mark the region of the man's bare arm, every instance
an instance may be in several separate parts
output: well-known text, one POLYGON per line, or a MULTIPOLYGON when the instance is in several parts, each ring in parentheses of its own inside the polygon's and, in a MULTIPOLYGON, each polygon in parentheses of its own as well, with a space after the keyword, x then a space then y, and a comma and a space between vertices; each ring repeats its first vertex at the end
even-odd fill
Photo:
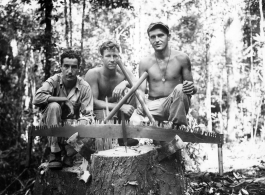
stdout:
POLYGON ((191 65, 190 60, 187 55, 185 58, 185 60, 183 60, 182 67, 183 86, 183 92, 186 94, 191 95, 195 94, 197 90, 195 86, 194 85, 191 69, 191 65))

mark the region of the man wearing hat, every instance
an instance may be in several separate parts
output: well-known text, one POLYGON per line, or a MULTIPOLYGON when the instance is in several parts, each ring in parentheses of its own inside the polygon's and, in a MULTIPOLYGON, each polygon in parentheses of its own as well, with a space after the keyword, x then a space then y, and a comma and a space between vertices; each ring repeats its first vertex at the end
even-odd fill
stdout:
MULTIPOLYGON (((169 43, 171 37, 168 25, 161 22, 156 23, 151 23, 148 28, 147 31, 151 45, 154 49, 155 52, 141 60, 139 64, 139 77, 145 72, 149 73, 148 79, 144 81, 140 87, 140 91, 143 98, 145 97, 145 93, 148 83, 148 97, 145 101, 151 113, 157 121, 171 121, 177 125, 187 125, 187 120, 186 116, 190 106, 190 96, 196 93, 196 89, 194 86, 189 57, 185 54, 179 51, 174 50, 170 48, 169 43)), ((145 114, 139 102, 137 107, 130 120, 135 124, 137 124, 144 119, 145 114)))

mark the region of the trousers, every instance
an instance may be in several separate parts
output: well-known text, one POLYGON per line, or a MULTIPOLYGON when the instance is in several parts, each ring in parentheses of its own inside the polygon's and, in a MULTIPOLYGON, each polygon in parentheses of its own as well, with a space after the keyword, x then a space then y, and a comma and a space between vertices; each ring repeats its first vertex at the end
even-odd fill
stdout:
MULTIPOLYGON (((47 107, 42 111, 41 124, 42 125, 46 125, 48 128, 54 125, 60 125, 62 121, 62 109, 60 105, 56 102, 52 102, 47 105, 47 107)), ((61 151, 61 149, 58 143, 58 138, 49 136, 48 139, 48 144, 51 149, 52 154, 53 153, 61 151)))
MULTIPOLYGON (((182 125, 188 125, 187 117, 186 116, 188 113, 190 106, 191 100, 190 102, 191 97, 184 93, 183 94, 182 88, 183 84, 179 84, 174 88, 172 92, 169 96, 153 100, 147 99, 145 101, 150 112, 156 120, 161 121, 171 121, 175 124, 182 125)), ((142 120, 144 122, 146 117, 137 113, 137 110, 135 110, 130 119, 131 123, 135 125, 140 125, 142 120)))

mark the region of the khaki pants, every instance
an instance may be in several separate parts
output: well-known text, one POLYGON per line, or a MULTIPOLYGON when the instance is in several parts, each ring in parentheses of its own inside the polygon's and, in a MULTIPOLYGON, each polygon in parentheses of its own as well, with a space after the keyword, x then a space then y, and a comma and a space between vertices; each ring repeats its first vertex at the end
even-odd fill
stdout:
MULTIPOLYGON (((182 84, 178 84, 174 89, 171 94, 167 97, 157 99, 153 100, 147 99, 145 101, 150 112, 154 117, 156 120, 161 121, 171 121, 176 124, 182 125, 186 125, 188 124, 186 115, 187 115, 189 110, 190 104, 190 97, 183 93, 182 88, 182 84)), ((140 125, 142 121, 146 121, 146 116, 144 116, 137 114, 136 109, 129 120, 135 125, 140 125)))

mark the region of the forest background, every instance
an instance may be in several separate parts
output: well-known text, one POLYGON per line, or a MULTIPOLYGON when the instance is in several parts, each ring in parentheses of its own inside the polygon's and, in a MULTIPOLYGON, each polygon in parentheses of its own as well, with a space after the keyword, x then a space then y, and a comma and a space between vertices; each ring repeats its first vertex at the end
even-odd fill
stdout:
POLYGON ((105 40, 114 40, 120 44, 123 62, 137 76, 137 68, 140 59, 153 51, 146 32, 148 25, 152 22, 162 21, 169 25, 171 33, 170 45, 172 49, 180 50, 188 54, 191 60, 194 80, 199 92, 193 96, 190 114, 197 122, 201 128, 210 131, 226 134, 226 141, 236 141, 249 138, 253 141, 258 140, 264 140, 265 134, 264 118, 265 112, 264 91, 265 83, 265 59, 264 14, 265 2, 260 0, 133 0, 43 0, 0 0, 0 130, 0 191, 18 194, 26 191, 25 185, 33 181, 27 178, 35 172, 42 159, 43 146, 40 142, 35 140, 33 157, 31 169, 26 169, 26 159, 27 129, 31 124, 38 125, 38 110, 32 104, 32 99, 35 92, 48 77, 59 71, 59 57, 63 50, 71 47, 80 51, 83 58, 80 75, 84 75, 87 70, 96 66, 101 66, 101 62, 98 48, 105 40))

